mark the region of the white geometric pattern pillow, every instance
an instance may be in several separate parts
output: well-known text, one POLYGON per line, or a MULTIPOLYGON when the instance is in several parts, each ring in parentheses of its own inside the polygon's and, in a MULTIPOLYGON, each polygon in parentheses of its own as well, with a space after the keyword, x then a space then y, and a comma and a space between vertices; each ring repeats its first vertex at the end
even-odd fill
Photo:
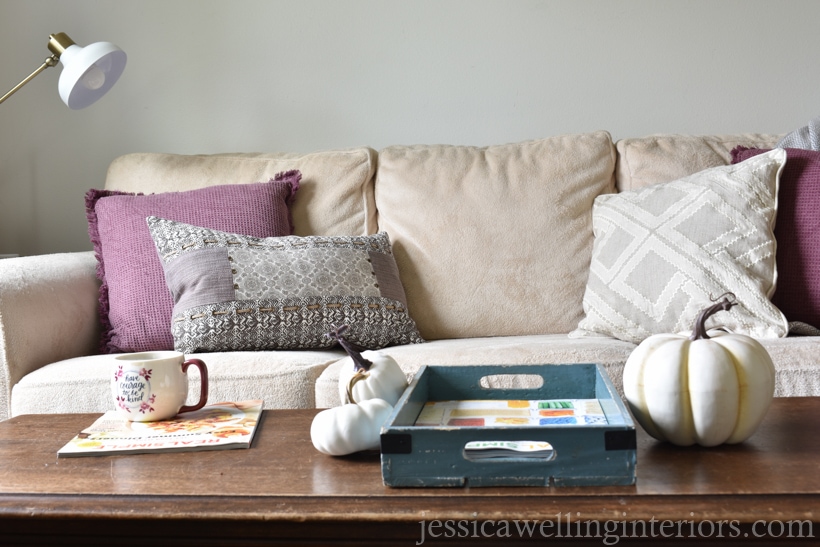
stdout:
POLYGON ((780 173, 786 159, 785 150, 776 149, 738 164, 712 168, 675 181, 596 198, 593 208, 594 243, 589 277, 583 302, 585 316, 570 337, 580 337, 598 334, 638 343, 652 334, 689 331, 699 311, 726 292, 734 293, 738 304, 729 311, 716 314, 707 323, 708 329, 721 326, 733 332, 760 338, 784 337, 788 330, 786 318, 768 299, 774 291, 776 279, 774 226, 780 173))

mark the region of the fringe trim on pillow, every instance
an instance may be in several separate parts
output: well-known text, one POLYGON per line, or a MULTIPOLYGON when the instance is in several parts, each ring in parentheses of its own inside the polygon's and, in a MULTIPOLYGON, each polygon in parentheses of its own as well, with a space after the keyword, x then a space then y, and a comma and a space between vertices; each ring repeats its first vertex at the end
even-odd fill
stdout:
POLYGON ((98 314, 101 327, 101 335, 98 347, 99 354, 108 354, 113 353, 111 345, 111 336, 112 326, 109 319, 110 304, 109 299, 108 286, 105 280, 105 271, 98 228, 98 220, 95 208, 97 201, 103 197, 122 195, 143 195, 113 190, 89 189, 85 196, 86 217, 88 222, 88 231, 90 240, 94 248, 95 258, 97 259, 96 276, 101 282, 99 291, 98 314))
POLYGON ((296 197, 296 193, 300 186, 302 175, 299 170, 288 170, 290 171, 281 172, 275 175, 269 182, 284 182, 290 185, 290 192, 285 201, 288 211, 288 220, 291 234, 293 234, 295 229, 292 212, 292 207, 296 197))

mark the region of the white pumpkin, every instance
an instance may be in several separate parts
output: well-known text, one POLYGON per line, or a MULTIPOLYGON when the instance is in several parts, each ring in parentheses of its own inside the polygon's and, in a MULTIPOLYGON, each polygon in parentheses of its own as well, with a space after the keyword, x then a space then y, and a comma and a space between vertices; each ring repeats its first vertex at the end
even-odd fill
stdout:
POLYGON ((719 331, 705 331, 704 324, 707 318, 719 310, 727 310, 736 303, 725 299, 700 313, 691 335, 661 334, 650 336, 635 349, 626 362, 623 376, 624 394, 637 421, 652 437, 682 446, 697 444, 704 446, 740 443, 753 434, 766 414, 774 394, 775 371, 771 358, 763 346, 751 337, 719 331))
POLYGON ((346 455, 361 451, 379 448, 381 427, 389 417, 393 409, 392 405, 381 399, 371 399, 355 404, 348 404, 323 410, 316 415, 311 425, 310 434, 314 446, 318 451, 328 455, 339 456, 346 455))
POLYGON ((348 326, 342 326, 327 335, 336 340, 349 355, 342 361, 339 377, 339 393, 342 404, 354 403, 376 398, 383 399, 392 405, 396 404, 408 385, 406 376, 396 361, 392 357, 377 351, 368 351, 359 352, 342 336, 348 326))
POLYGON ((393 358, 377 351, 368 351, 361 352, 362 357, 371 363, 367 370, 358 369, 350 357, 344 359, 339 377, 339 392, 342 403, 353 403, 375 398, 384 399, 392 405, 396 404, 408 385, 405 374, 393 358))

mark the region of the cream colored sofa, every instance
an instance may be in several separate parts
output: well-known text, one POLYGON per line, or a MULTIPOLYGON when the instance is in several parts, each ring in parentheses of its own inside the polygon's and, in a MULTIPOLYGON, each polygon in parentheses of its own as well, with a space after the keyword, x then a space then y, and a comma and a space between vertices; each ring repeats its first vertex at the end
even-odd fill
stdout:
MULTIPOLYGON (((284 170, 298 169, 304 174, 293 213, 296 235, 371 234, 382 229, 389 234, 412 316, 427 343, 385 348, 410 376, 423 364, 450 365, 526 363, 602 363, 620 389, 622 368, 635 344, 605 337, 569 338, 585 313, 582 305, 592 249, 591 208, 596 196, 668 181, 728 162, 735 145, 771 147, 779 137, 772 135, 692 136, 662 135, 613 141, 607 131, 480 148, 455 146, 392 146, 377 152, 367 148, 300 154, 233 154, 202 156, 131 154, 116 159, 110 167, 104 188, 149 193, 264 180, 284 170)), ((92 251, 0 260, 0 418, 28 413, 99 412, 110 408, 108 356, 95 354, 98 343, 96 260, 92 251)), ((325 407, 339 404, 337 381, 342 351, 320 350, 197 354, 209 367, 211 401, 262 398, 267 408, 325 407)), ((820 376, 817 372, 820 336, 762 339, 777 367, 776 396, 820 395, 820 376)))

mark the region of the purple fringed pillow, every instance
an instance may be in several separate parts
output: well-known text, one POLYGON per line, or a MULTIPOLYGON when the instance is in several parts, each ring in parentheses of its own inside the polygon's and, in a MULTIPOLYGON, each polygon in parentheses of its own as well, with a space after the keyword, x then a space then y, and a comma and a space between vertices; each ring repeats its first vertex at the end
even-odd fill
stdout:
MULTIPOLYGON (((778 198, 778 210, 774 232, 777 243, 776 263, 778 274, 775 292, 771 300, 784 314, 788 321, 805 323, 820 329, 820 232, 817 228, 820 224, 820 152, 794 148, 786 148, 787 160, 781 175, 778 198)), ((732 152, 732 163, 738 163, 767 151, 766 149, 752 149, 738 146, 732 152)))
POLYGON ((163 269, 146 224, 146 216, 157 216, 219 230, 230 231, 257 237, 274 237, 292 235, 293 223, 290 209, 301 179, 301 172, 294 170, 278 174, 267 183, 221 185, 187 191, 145 195, 105 190, 89 190, 85 195, 89 234, 98 261, 97 276, 101 280, 99 308, 102 331, 100 349, 102 353, 135 352, 153 350, 171 350, 175 346, 171 330, 171 318, 174 302, 165 282, 163 269))

